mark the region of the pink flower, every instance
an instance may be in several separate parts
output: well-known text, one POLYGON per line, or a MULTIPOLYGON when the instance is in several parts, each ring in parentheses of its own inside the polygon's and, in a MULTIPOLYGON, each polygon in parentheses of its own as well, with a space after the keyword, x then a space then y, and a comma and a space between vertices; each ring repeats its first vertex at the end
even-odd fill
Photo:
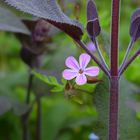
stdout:
POLYGON ((80 55, 79 60, 79 65, 76 59, 72 56, 68 57, 65 62, 65 65, 69 68, 71 69, 65 69, 63 72, 63 78, 67 80, 71 80, 75 78, 76 78, 76 84, 78 85, 82 85, 87 83, 87 77, 85 76, 97 76, 99 73, 99 68, 95 66, 94 66, 87 68, 86 68, 88 64, 89 63, 91 58, 88 54, 84 53, 80 55))

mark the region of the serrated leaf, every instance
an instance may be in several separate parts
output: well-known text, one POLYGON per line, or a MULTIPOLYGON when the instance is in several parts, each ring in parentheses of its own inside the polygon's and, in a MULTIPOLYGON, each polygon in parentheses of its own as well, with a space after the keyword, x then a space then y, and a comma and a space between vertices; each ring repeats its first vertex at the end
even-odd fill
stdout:
POLYGON ((0 30, 5 31, 13 32, 17 33, 21 33, 29 35, 30 33, 30 32, 27 28, 22 22, 19 18, 10 11, 7 9, 0 7, 0 30))
POLYGON ((47 84, 53 87, 51 90, 53 92, 62 92, 64 90, 65 86, 66 83, 60 84, 55 77, 51 76, 47 76, 40 73, 38 73, 34 71, 35 72, 33 72, 36 77, 47 84))
POLYGON ((140 8, 138 9, 132 14, 131 19, 130 32, 131 39, 132 37, 134 40, 135 41, 139 39, 140 37, 140 8))
MULTIPOLYGON (((120 82, 120 92, 119 117, 119 140, 139 140, 140 134, 140 122, 137 120, 136 115, 134 111, 128 107, 127 102, 128 101, 131 99, 132 99, 132 94, 136 92, 137 88, 132 84, 127 81, 123 78, 122 78, 120 82)), ((99 116, 98 122, 94 128, 94 130, 99 136, 101 140, 105 140, 107 138, 108 122, 108 113, 109 95, 109 87, 107 78, 104 78, 104 83, 98 85, 95 91, 94 97, 94 101, 96 105, 99 116)))
POLYGON ((69 18, 63 13, 58 5, 56 0, 45 0, 47 1, 41 0, 9 0, 5 0, 5 2, 6 2, 12 6, 13 6, 20 10, 38 17, 46 19, 48 22, 52 24, 58 28, 62 30, 75 39, 80 39, 83 34, 83 29, 80 23, 76 20, 72 20, 69 18))

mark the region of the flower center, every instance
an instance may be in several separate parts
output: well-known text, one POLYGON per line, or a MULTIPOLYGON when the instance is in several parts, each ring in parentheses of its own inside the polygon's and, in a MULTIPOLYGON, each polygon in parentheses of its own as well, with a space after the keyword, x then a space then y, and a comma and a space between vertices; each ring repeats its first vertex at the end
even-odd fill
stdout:
POLYGON ((81 68, 79 71, 80 75, 81 74, 84 72, 81 68))

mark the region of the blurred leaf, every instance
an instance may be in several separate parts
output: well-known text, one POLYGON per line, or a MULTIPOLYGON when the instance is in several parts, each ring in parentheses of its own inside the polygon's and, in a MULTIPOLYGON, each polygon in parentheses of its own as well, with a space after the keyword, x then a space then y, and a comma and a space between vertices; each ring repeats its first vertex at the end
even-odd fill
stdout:
POLYGON ((9 98, 7 98, 3 96, 1 96, 0 99, 0 116, 9 111, 12 107, 11 103, 10 102, 9 98))
POLYGON ((12 103, 14 115, 15 113, 17 116, 21 116, 28 112, 29 110, 28 104, 27 106, 26 104, 15 101, 12 103))
POLYGON ((70 104, 67 103, 63 101, 60 102, 58 101, 54 103, 54 104, 47 108, 47 110, 46 110, 44 115, 43 116, 43 128, 45 128, 42 133, 43 135, 43 140, 46 140, 46 138, 49 140, 54 140, 57 136, 58 132, 62 129, 63 125, 67 118, 70 111, 71 111, 71 107, 70 104))
POLYGON ((28 106, 17 101, 7 96, 0 96, 0 116, 9 111, 13 110, 14 114, 15 114, 19 116, 20 116, 27 112, 28 110, 28 106))
POLYGON ((29 35, 30 33, 30 32, 27 28, 22 22, 20 19, 7 9, 0 7, 0 30, 5 31, 13 32, 17 33, 21 33, 29 35))
MULTIPOLYGON (((119 132, 120 140, 139 140, 140 134, 140 122, 136 119, 136 115, 134 111, 127 106, 127 101, 128 101, 132 98, 132 94, 138 91, 138 88, 124 79, 123 77, 120 82, 120 107, 119 112, 120 110, 119 117, 119 124, 120 124, 119 128, 119 132)), ((97 133, 101 139, 102 140, 106 139, 107 135, 108 125, 107 127, 108 117, 108 113, 109 95, 109 89, 108 82, 107 78, 103 78, 104 82, 103 84, 99 84, 96 89, 94 96, 94 101, 96 105, 98 113, 99 113, 99 119, 97 124, 94 129, 95 133, 96 131, 97 133)))
POLYGON ((17 0, 5 0, 5 2, 6 2, 12 6, 13 6, 20 10, 38 17, 46 19, 47 21, 65 32, 69 35, 76 39, 80 39, 83 34, 83 30, 81 24, 76 20, 72 20, 65 15, 61 10, 56 1, 57 0, 45 0, 47 1, 41 0, 25 0, 21 1, 17 0))

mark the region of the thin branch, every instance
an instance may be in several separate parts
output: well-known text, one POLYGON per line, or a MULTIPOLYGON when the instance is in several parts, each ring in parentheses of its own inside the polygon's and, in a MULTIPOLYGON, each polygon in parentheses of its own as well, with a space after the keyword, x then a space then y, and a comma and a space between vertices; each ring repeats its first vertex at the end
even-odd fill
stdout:
POLYGON ((136 52, 127 62, 124 66, 123 69, 120 70, 119 75, 120 77, 124 72, 132 63, 140 54, 140 49, 137 51, 136 52))
MULTIPOLYGON (((29 140, 28 124, 29 115, 30 111, 28 112, 22 116, 23 130, 23 140, 29 140)), ((30 70, 29 77, 27 90, 26 101, 25 101, 28 106, 30 102, 31 88, 32 90, 33 76, 34 76, 31 72, 30 70)))
POLYGON ((131 40, 128 47, 125 55, 121 65, 119 69, 119 72, 123 70, 121 69, 123 69, 128 58, 130 52, 132 48, 134 43, 134 39, 131 39, 131 40))
POLYGON ((91 57, 98 65, 103 71, 106 75, 110 77, 110 72, 107 70, 106 69, 104 66, 105 65, 102 65, 98 59, 90 52, 84 43, 80 40, 74 40, 88 53, 91 57))
POLYGON ((92 41, 95 45, 96 49, 101 61, 104 66, 104 67, 108 72, 109 70, 108 65, 107 65, 105 60, 99 48, 98 42, 96 38, 93 40, 92 38, 92 41))
POLYGON ((37 97, 39 96, 35 97, 38 99, 36 99, 37 105, 37 116, 36 129, 36 140, 41 140, 41 97, 37 97))

